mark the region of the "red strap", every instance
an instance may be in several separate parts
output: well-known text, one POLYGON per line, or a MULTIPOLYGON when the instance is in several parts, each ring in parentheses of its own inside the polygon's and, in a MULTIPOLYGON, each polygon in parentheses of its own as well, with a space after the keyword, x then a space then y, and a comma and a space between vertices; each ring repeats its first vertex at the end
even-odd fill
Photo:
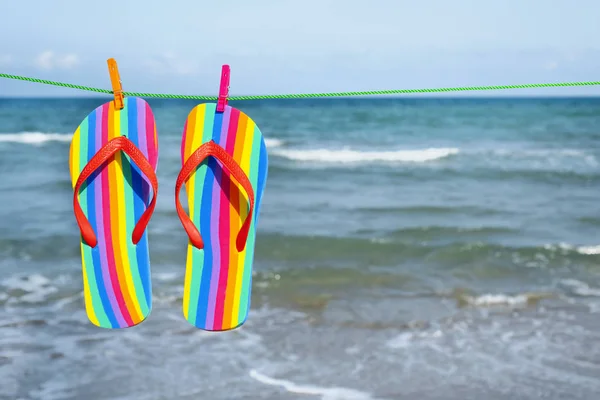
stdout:
POLYGON ((250 181, 242 169, 232 157, 220 146, 211 140, 198 148, 187 160, 181 170, 176 181, 175 194, 176 207, 177 213, 186 232, 192 244, 199 249, 203 249, 204 245, 200 233, 181 205, 179 197, 181 188, 195 169, 208 157, 212 156, 228 169, 231 174, 243 188, 248 196, 250 204, 248 214, 241 227, 236 240, 236 246, 239 253, 245 248, 254 209, 254 192, 250 181))
POLYGON ((101 166, 112 156, 119 151, 122 151, 129 156, 146 176, 149 180, 153 189, 153 197, 150 203, 140 218, 133 231, 132 238, 133 243, 137 244, 141 239, 154 210, 158 189, 158 182, 154 169, 141 151, 137 148, 135 144, 125 137, 121 136, 111 140, 96 153, 83 169, 77 180, 74 190, 74 213, 84 241, 88 245, 93 248, 97 245, 97 238, 91 225, 82 210, 78 201, 78 196, 81 185, 101 166))

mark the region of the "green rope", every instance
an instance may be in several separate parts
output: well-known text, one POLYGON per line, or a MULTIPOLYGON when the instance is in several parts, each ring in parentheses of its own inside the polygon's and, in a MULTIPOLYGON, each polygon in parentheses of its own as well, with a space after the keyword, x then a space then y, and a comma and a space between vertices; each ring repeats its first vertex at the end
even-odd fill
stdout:
MULTIPOLYGON (((325 93, 301 94, 263 95, 239 96, 231 96, 227 100, 247 100, 270 99, 288 99, 309 98, 332 97, 366 96, 381 95, 426 93, 434 93, 468 91, 499 90, 537 88, 556 87, 593 86, 600 85, 599 81, 593 82, 542 83, 538 84, 506 85, 486 86, 455 87, 447 88, 411 89, 384 90, 368 91, 343 92, 325 93)), ((90 87, 54 81, 0 73, 0 78, 12 79, 62 87, 107 94, 112 94, 111 90, 90 87)), ((217 96, 181 95, 169 94, 162 94, 131 92, 123 92, 125 96, 152 98, 164 98, 187 99, 212 101, 217 100, 217 96)))

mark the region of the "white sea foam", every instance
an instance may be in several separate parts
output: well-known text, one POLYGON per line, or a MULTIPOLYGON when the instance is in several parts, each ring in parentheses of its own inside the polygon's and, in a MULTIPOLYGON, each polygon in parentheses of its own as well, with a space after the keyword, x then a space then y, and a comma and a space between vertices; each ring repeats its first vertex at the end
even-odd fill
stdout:
POLYGON ((264 141, 265 141, 265 145, 269 148, 273 148, 280 147, 284 144, 283 140, 280 139, 270 138, 269 139, 265 138, 264 141))
POLYGON ((27 293, 12 298, 13 302, 19 302, 36 303, 46 301, 47 296, 58 291, 56 287, 52 285, 49 279, 39 274, 33 274, 28 276, 12 276, 5 279, 1 282, 1 285, 8 294, 16 290, 27 293))
POLYGON ((326 149, 309 149, 305 150, 295 149, 279 149, 272 152, 272 153, 281 157, 296 161, 310 161, 332 163, 348 163, 371 162, 413 162, 417 163, 422 162, 432 161, 445 158, 459 153, 459 149, 455 148, 426 148, 428 149, 387 151, 363 151, 347 149, 340 149, 336 150, 326 149))
POLYGON ((331 387, 329 388, 310 385, 302 385, 286 380, 273 378, 263 374, 253 369, 249 373, 250 377, 263 384, 282 387, 287 391, 291 393, 295 393, 305 395, 319 396, 323 400, 375 400, 370 394, 352 389, 337 387, 331 387))
POLYGON ((155 279, 165 282, 172 282, 177 280, 181 276, 176 272, 160 272, 158 273, 153 273, 154 280, 155 279))
POLYGON ((576 249, 579 253, 589 255, 596 255, 600 254, 600 245, 595 245, 597 246, 583 246, 579 247, 576 249))
POLYGON ((371 162, 400 163, 425 163, 444 159, 459 154, 465 157, 481 158, 483 156, 486 160, 495 159, 503 163, 528 162, 532 168, 547 167, 563 167, 573 164, 597 167, 598 162, 594 155, 588 153, 583 150, 573 149, 461 149, 454 147, 447 147, 398 150, 381 150, 353 149, 346 147, 336 149, 326 148, 299 149, 281 147, 282 143, 278 141, 271 143, 267 141, 271 154, 294 161, 333 164, 347 164, 371 162))
POLYGON ((526 161, 532 164, 533 167, 550 167, 563 169, 571 167, 575 165, 591 167, 595 167, 599 164, 595 156, 582 149, 537 148, 539 149, 512 149, 474 150, 473 154, 481 154, 506 161, 526 161))
POLYGON ((525 157, 529 158, 534 157, 541 157, 545 158, 549 156, 558 155, 564 156, 579 157, 584 157, 588 154, 584 151, 579 149, 555 149, 549 148, 545 149, 541 148, 539 149, 494 149, 490 151, 493 154, 500 156, 525 157))
POLYGON ((423 340, 427 341, 434 340, 440 338, 445 334, 440 330, 433 330, 435 331, 413 332, 404 332, 393 338, 388 341, 387 344, 388 347, 396 349, 409 348, 415 341, 419 340, 423 340))
POLYGON ((581 254, 586 255, 600 255, 600 245, 590 246, 577 246, 565 243, 560 243, 558 244, 548 244, 543 247, 550 250, 574 251, 581 254))
POLYGON ((504 306, 513 307, 526 305, 532 299, 532 295, 524 294, 513 295, 497 294, 486 294, 478 296, 464 296, 464 299, 469 305, 477 307, 483 307, 504 306))
POLYGON ((42 275, 38 274, 33 274, 28 276, 12 276, 5 279, 0 283, 8 289, 17 289, 28 292, 32 292, 37 290, 42 287, 50 285, 51 281, 47 278, 42 275))
POLYGON ((15 143, 28 144, 39 145, 48 142, 68 142, 72 139, 72 134, 58 133, 32 132, 21 132, 19 133, 12 133, 4 134, 0 133, 0 142, 9 143, 15 143))
POLYGON ((559 282, 563 285, 567 287, 575 294, 580 296, 591 297, 600 297, 600 289, 590 287, 587 283, 574 279, 566 279, 559 282))
MULTIPOLYGON (((358 150, 346 147, 337 149, 318 148, 310 149, 301 149, 279 148, 271 153, 281 157, 296 161, 306 161, 336 163, 383 162, 428 162, 446 158, 458 154, 466 156, 492 156, 498 158, 514 159, 550 162, 558 162, 566 157, 575 159, 591 165, 597 165, 597 160, 591 155, 580 149, 496 149, 478 148, 472 149, 461 149, 454 147, 449 147, 378 151, 374 150, 358 150)), ((282 142, 277 139, 268 139, 266 144, 272 148, 281 147, 282 142)))

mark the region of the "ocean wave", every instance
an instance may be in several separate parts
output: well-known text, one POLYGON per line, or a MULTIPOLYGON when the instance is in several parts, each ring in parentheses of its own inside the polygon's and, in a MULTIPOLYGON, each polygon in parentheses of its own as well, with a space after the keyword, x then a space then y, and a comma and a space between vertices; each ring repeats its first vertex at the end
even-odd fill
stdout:
POLYGON ((464 306, 487 308, 488 307, 501 307, 516 308, 534 305, 543 299, 552 297, 552 294, 548 293, 525 293, 513 295, 505 294, 491 294, 491 293, 474 296, 461 293, 456 295, 459 305, 464 306))
POLYGON ((45 262, 56 261, 62 261, 66 259, 76 258, 80 258, 80 251, 76 237, 69 235, 37 235, 33 237, 9 238, 0 238, 0 260, 5 259, 13 259, 22 262, 41 261, 45 262))
POLYGON ((7 278, 0 282, 0 286, 3 290, 0 293, 0 301, 6 300, 10 303, 41 303, 46 301, 50 295, 55 294, 58 290, 51 280, 44 276, 39 274, 34 274, 26 276, 12 276, 7 278))
POLYGON ((348 163, 371 162, 412 162, 416 163, 432 161, 442 159, 459 153, 459 149, 455 148, 426 148, 428 149, 388 151, 365 151, 346 149, 333 150, 331 149, 308 149, 304 150, 296 149, 279 149, 272 152, 274 155, 296 161, 311 161, 329 163, 348 163))
POLYGON ((438 329, 439 330, 416 332, 404 332, 393 338, 387 341, 386 345, 390 348, 395 349, 405 349, 411 347, 415 341, 420 340, 434 340, 440 338, 444 335, 442 331, 438 329))
POLYGON ((594 155, 584 149, 552 148, 515 149, 477 149, 472 151, 473 155, 477 155, 487 157, 487 162, 495 158, 504 161, 513 161, 518 162, 522 161, 529 162, 535 169, 552 167, 552 169, 557 169, 561 170, 568 169, 576 165, 588 167, 594 167, 598 166, 598 161, 594 155))
POLYGON ((289 160, 299 162, 309 162, 321 164, 332 164, 383 163, 426 163, 450 158, 458 155, 459 159, 470 159, 483 167, 498 164, 515 169, 527 171, 532 170, 569 170, 575 167, 597 167, 599 163, 595 155, 583 149, 563 149, 541 148, 537 149, 481 148, 435 147, 416 149, 382 150, 356 149, 347 147, 337 148, 315 148, 303 149, 282 147, 279 141, 270 146, 270 151, 272 155, 289 160))
MULTIPOLYGON (((543 263, 555 259, 566 259, 572 257, 593 262, 600 256, 600 245, 576 245, 561 243, 538 246, 519 246, 503 245, 492 241, 491 237, 497 235, 518 235, 518 231, 506 227, 496 226, 464 227, 440 226, 422 226, 420 227, 408 227, 384 233, 376 230, 363 230, 352 236, 301 235, 287 234, 276 231, 260 233, 257 242, 257 256, 264 260, 293 262, 299 261, 336 259, 340 260, 357 259, 400 259, 404 257, 421 257, 428 256, 434 259, 438 256, 448 261, 456 257, 487 257, 495 254, 508 256, 513 255, 523 262, 527 261, 543 263)), ((0 238, 0 259, 24 262, 43 262, 69 260, 79 260, 80 252, 76 239, 70 235, 42 235, 32 238, 0 238)), ((155 256, 159 259, 167 261, 174 256, 173 249, 169 246, 163 248, 159 249, 155 256)))
POLYGON ((503 149, 482 150, 476 150, 477 152, 490 153, 499 156, 522 157, 538 157, 545 158, 549 156, 556 155, 575 157, 580 157, 588 155, 584 150, 580 149, 553 148, 525 149, 503 149))
POLYGON ((15 143, 36 145, 40 145, 47 142, 70 142, 73 134, 57 133, 35 132, 21 132, 19 133, 0 133, 0 142, 9 143, 15 143))
POLYGON ((339 399, 358 400, 375 400, 370 394, 352 389, 339 387, 322 387, 311 385, 302 385, 286 380, 270 377, 253 369, 249 371, 249 376, 253 379, 265 385, 281 387, 290 393, 306 395, 318 396, 323 400, 335 400, 339 399))
POLYGON ((585 297, 600 297, 600 289, 591 287, 589 284, 575 279, 563 279, 560 283, 567 288, 574 294, 585 297))
POLYGON ((544 246, 545 250, 568 252, 575 252, 584 255, 600 255, 600 245, 592 246, 577 246, 565 243, 560 243, 556 244, 548 244, 544 246))
MULTIPOLYGON (((336 149, 326 148, 301 149, 286 147, 284 139, 274 138, 265 138, 265 143, 272 155, 292 161, 301 162, 311 162, 321 164, 341 164, 345 165, 363 163, 410 163, 414 164, 425 163, 446 159, 460 154, 461 158, 483 159, 485 165, 501 162, 512 169, 517 168, 518 173, 525 173, 531 169, 568 170, 573 166, 578 165, 585 168, 596 167, 600 164, 595 155, 583 149, 566 148, 545 148, 529 149, 507 148, 479 148, 433 147, 417 149, 383 150, 354 149, 346 147, 336 149), (522 171, 522 161, 527 163, 522 171)), ((0 143, 7 143, 24 144, 37 146, 52 142, 69 143, 72 138, 72 133, 64 133, 29 131, 14 133, 0 133, 0 143)))
POLYGON ((596 255, 600 254, 600 245, 596 245, 598 246, 583 246, 579 247, 576 249, 579 253, 587 255, 596 255))
MULTIPOLYGON (((0 133, 0 142, 9 143, 14 143, 38 145, 48 142, 70 142, 73 135, 72 133, 62 133, 40 132, 35 132, 8 133, 0 133)), ((284 140, 273 138, 265 138, 265 143, 267 147, 272 148, 280 147, 284 144, 284 140)))

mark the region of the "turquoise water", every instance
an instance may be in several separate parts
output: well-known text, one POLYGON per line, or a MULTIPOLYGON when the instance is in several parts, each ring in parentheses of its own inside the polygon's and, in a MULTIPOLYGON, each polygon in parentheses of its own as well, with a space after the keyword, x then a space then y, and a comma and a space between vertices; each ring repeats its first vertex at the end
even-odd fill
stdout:
POLYGON ((154 300, 152 315, 142 326, 120 332, 100 330, 88 323, 83 307, 78 233, 72 212, 68 160, 70 134, 88 113, 103 102, 97 99, 0 100, 0 399, 189 399, 193 398, 454 399, 592 399, 600 390, 600 199, 600 98, 560 99, 366 99, 259 101, 233 103, 253 118, 265 136, 269 150, 269 177, 261 211, 254 270, 253 307, 248 322, 241 330, 220 334, 204 333, 188 326, 181 313, 186 239, 174 209, 174 183, 180 167, 179 146, 183 124, 195 102, 151 99, 159 134, 159 196, 155 214, 149 226, 154 300))

